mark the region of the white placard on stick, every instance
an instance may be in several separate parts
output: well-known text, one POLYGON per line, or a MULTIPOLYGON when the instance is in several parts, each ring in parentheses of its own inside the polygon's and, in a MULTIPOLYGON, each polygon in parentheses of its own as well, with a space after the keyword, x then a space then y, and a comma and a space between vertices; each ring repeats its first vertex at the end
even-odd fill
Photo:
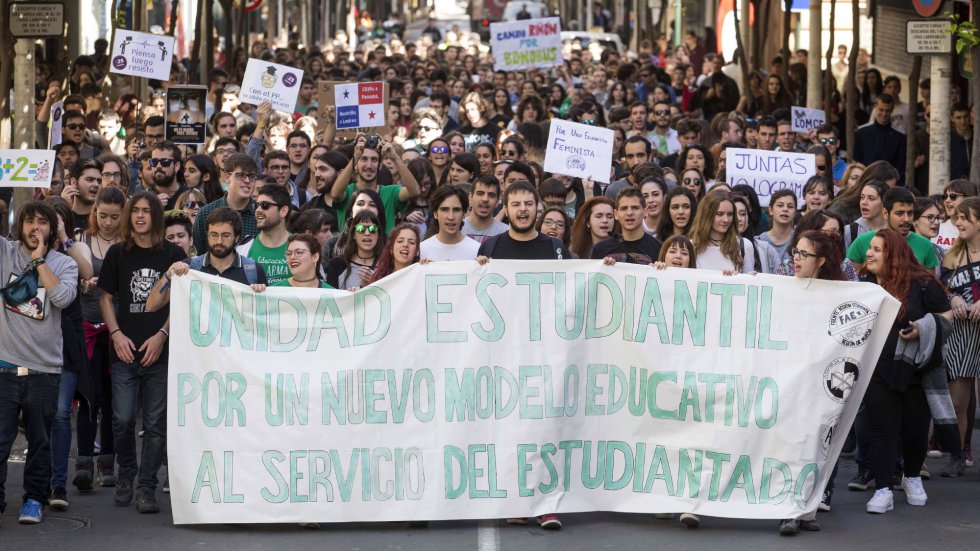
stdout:
POLYGON ((561 23, 559 17, 546 18, 494 23, 490 25, 491 46, 495 70, 513 70, 530 68, 559 66, 563 64, 561 37, 561 23))
POLYGON ((0 154, 0 187, 37 187, 50 188, 52 173, 55 158, 55 152, 51 150, 23 149, 1 149, 0 154))
POLYGON ((771 194, 781 189, 791 189, 795 191, 798 204, 802 204, 804 186, 807 180, 816 173, 815 157, 813 154, 743 149, 727 149, 726 165, 727 183, 732 186, 745 184, 751 186, 756 190, 761 206, 768 206, 771 194))
POLYGON ((163 81, 169 81, 174 49, 175 38, 171 36, 144 33, 122 29, 116 29, 111 55, 110 71, 119 74, 141 77, 163 81))
POLYGON ((51 105, 49 119, 49 132, 48 147, 53 148, 62 143, 62 130, 64 110, 64 105, 63 101, 59 101, 51 105))
POLYGON ((792 117, 792 130, 795 132, 806 133, 819 127, 825 124, 826 118, 824 110, 793 106, 791 109, 792 117))
POLYGON ((294 111, 304 71, 288 66, 251 58, 248 62, 241 86, 239 98, 242 102, 257 105, 266 100, 270 101, 274 109, 290 113, 294 111))
POLYGON ((614 133, 611 129, 571 122, 559 119, 552 119, 544 166, 545 171, 579 178, 590 177, 595 181, 609 183, 613 153, 614 133))

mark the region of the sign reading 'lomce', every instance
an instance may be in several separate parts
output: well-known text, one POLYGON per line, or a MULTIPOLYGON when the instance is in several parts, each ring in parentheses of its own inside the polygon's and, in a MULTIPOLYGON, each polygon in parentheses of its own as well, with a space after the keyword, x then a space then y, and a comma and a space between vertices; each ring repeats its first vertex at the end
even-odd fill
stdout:
POLYGON ((336 126, 338 130, 354 128, 385 126, 385 110, 384 105, 383 82, 369 82, 367 83, 356 83, 338 84, 334 88, 336 111, 336 126))

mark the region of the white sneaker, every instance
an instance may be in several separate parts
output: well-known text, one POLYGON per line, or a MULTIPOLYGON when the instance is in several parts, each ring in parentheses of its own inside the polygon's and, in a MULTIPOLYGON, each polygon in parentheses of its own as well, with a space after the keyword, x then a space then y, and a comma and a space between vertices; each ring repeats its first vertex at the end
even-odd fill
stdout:
POLYGON ((698 516, 694 514, 688 513, 684 513, 680 515, 679 519, 681 523, 689 528, 698 528, 700 525, 700 520, 698 516))
POLYGON ((927 504, 927 495, 924 490, 921 477, 903 477, 901 484, 906 493, 908 505, 923 506, 927 504))
POLYGON ((892 490, 888 488, 882 488, 877 490, 866 506, 866 511, 869 513, 881 514, 894 509, 894 502, 892 490))

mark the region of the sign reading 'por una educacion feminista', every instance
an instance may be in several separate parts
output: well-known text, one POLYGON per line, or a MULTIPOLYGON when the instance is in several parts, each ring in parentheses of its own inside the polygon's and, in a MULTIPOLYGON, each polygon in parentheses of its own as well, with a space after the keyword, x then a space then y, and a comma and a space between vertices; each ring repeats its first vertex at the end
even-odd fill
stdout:
POLYGON ((687 511, 722 517, 792 518, 816 509, 899 305, 875 284, 814 281, 765 275, 725 277, 715 272, 626 265, 603 267, 598 261, 542 261, 533 263, 495 260, 482 267, 473 262, 442 262, 409 268, 355 293, 274 287, 259 295, 241 285, 196 272, 174 279, 168 398, 168 442, 172 504, 175 523, 328 522, 503 518, 602 510, 645 513, 687 511))
POLYGON ((590 177, 596 182, 610 183, 614 141, 614 133, 611 129, 571 122, 558 119, 552 119, 543 168, 548 172, 581 178, 590 177))
POLYGON ((803 203, 803 190, 808 179, 817 173, 814 154, 748 149, 728 149, 726 160, 727 183, 732 186, 745 184, 754 187, 762 206, 768 206, 772 194, 781 189, 791 189, 796 193, 798 205, 803 203))
POLYGON ((491 23, 490 27, 491 49, 494 60, 494 69, 506 71, 538 67, 550 67, 563 65, 563 61, 560 35, 561 31, 560 17, 544 18, 491 23))

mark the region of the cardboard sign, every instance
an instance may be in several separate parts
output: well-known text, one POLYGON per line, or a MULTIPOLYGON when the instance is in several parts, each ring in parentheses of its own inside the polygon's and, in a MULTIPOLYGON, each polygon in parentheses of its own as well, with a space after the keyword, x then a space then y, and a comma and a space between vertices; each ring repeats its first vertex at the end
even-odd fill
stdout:
POLYGON ((544 171, 581 178, 590 177, 595 181, 606 183, 610 182, 614 137, 614 133, 611 129, 571 122, 554 118, 551 122, 551 128, 544 163, 544 171))
POLYGON ((490 23, 491 49, 495 64, 493 69, 507 71, 527 68, 559 66, 563 64, 561 37, 561 23, 558 17, 490 23))
MULTIPOLYGON (((350 83, 335 81, 317 81, 318 123, 318 132, 322 132, 330 126, 336 124, 336 116, 332 121, 328 116, 328 107, 334 107, 336 111, 335 87, 350 83)), ((382 127, 361 127, 342 129, 338 128, 335 137, 340 140, 351 140, 359 133, 378 134, 390 139, 393 129, 393 121, 386 118, 382 127)), ((385 109, 390 100, 390 88, 387 82, 383 82, 383 105, 385 109)))
POLYGON ((791 189, 795 191, 798 205, 803 203, 803 189, 807 180, 816 173, 815 155, 811 154, 745 149, 727 149, 726 165, 727 183, 732 186, 744 184, 751 185, 758 195, 761 206, 768 206, 771 194, 781 189, 791 189))
POLYGON ((0 187, 38 187, 49 188, 51 184, 52 172, 55 159, 55 152, 51 150, 23 149, 0 150, 0 187))
POLYGON ((169 81, 174 51, 175 38, 171 36, 144 33, 122 29, 116 29, 115 35, 111 52, 110 72, 162 81, 169 81))
POLYGON ((341 130, 356 128, 370 128, 385 126, 385 100, 383 90, 383 82, 369 82, 365 83, 349 83, 339 84, 334 87, 334 103, 336 107, 336 129, 341 130))
POLYGON ((202 144, 206 142, 207 134, 207 126, 205 118, 205 111, 207 87, 203 86, 171 86, 167 88, 166 107, 166 118, 165 123, 166 139, 178 144, 202 144))
POLYGON ((51 105, 49 120, 49 130, 48 147, 52 149, 62 143, 63 137, 62 137, 64 108, 63 101, 59 101, 51 105))
POLYGON ((793 106, 791 109, 792 117, 792 128, 793 132, 806 133, 819 127, 826 123, 826 118, 824 110, 793 106))
POLYGON ((241 91, 239 95, 240 102, 258 105, 266 100, 270 101, 274 109, 290 113, 294 112, 304 70, 251 58, 248 62, 241 86, 241 91))

